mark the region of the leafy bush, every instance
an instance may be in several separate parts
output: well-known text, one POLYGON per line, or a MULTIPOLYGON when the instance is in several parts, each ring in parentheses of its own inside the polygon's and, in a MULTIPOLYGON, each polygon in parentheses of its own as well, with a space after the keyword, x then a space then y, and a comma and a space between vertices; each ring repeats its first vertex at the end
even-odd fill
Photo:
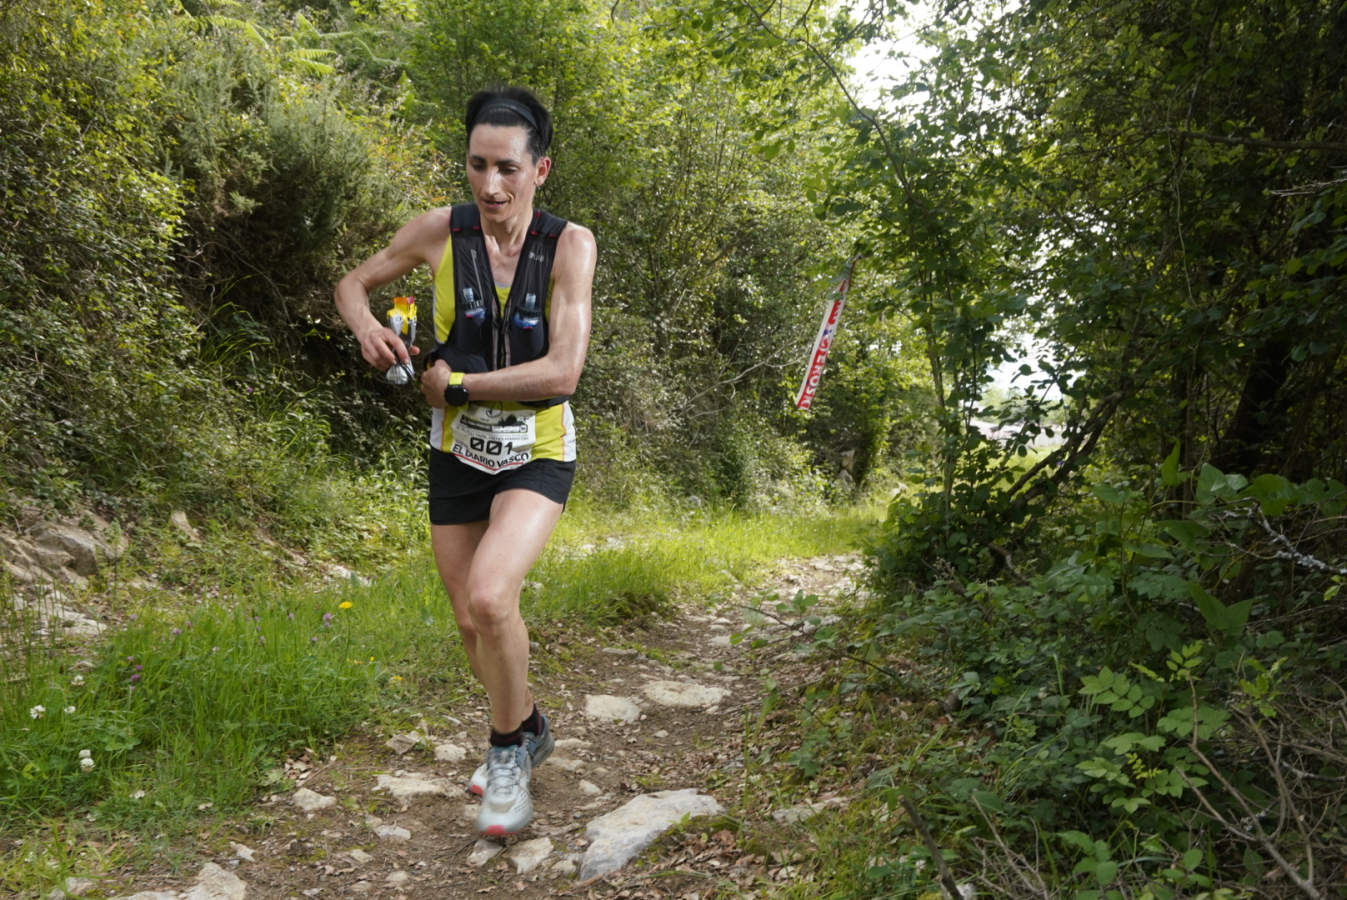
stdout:
POLYGON ((0 436, 0 495, 33 498, 60 506, 81 498, 116 512, 175 506, 227 519, 253 518, 300 543, 338 534, 360 511, 354 484, 366 476, 332 476, 332 445, 357 450, 361 471, 399 465, 416 454, 405 427, 423 405, 409 393, 376 388, 331 310, 330 291, 337 274, 402 218, 416 133, 403 126, 402 141, 389 141, 375 111, 348 113, 349 84, 321 81, 305 55, 267 28, 176 11, 151 18, 119 0, 39 5, 28 14, 0 16, 0 124, 8 137, 0 151, 0 229, 0 436))
MULTIPOLYGON (((196 26, 206 32, 177 51, 177 64, 168 72, 163 127, 172 170, 179 173, 191 201, 185 210, 180 262, 184 293, 200 313, 225 333, 232 333, 231 318, 243 314, 275 348, 273 357, 304 349, 317 356, 323 344, 304 340, 310 332, 333 320, 330 289, 346 268, 386 239, 416 206, 415 185, 424 182, 411 168, 417 133, 402 126, 401 142, 388 140, 389 123, 347 110, 349 85, 306 78, 278 41, 260 42, 242 23, 196 26)), ((435 171, 432 155, 421 164, 435 171)))
POLYGON ((959 770, 926 770, 947 800, 931 805, 954 826, 968 823, 978 836, 965 846, 977 861, 1008 878, 1026 870, 1024 846, 1036 846, 1078 890, 1130 891, 1147 884, 1158 898, 1204 887, 1260 884, 1265 871, 1336 884, 1347 810, 1333 784, 1347 768, 1342 742, 1326 723, 1341 713, 1346 657, 1338 586, 1346 574, 1336 522, 1347 507, 1347 487, 1332 480, 1295 484, 1272 474, 1250 480, 1205 466, 1194 477, 1179 473, 1176 452, 1146 490, 1101 481, 1092 486, 1093 509, 1062 538, 1068 551, 1040 574, 1024 575, 1009 565, 1005 581, 964 581, 949 569, 927 591, 909 591, 877 612, 880 635, 903 637, 945 672, 966 720, 993 735, 977 757, 961 759, 959 770), (1264 826, 1255 810, 1282 809, 1282 817, 1264 826), (1186 503, 1169 499, 1187 485, 1194 499, 1186 503))
POLYGON ((0 487, 65 502, 86 482, 116 482, 130 459, 156 465, 173 455, 173 433, 206 387, 203 377, 181 368, 196 339, 196 327, 172 287, 170 260, 179 232, 183 199, 179 186, 158 172, 153 135, 134 126, 152 118, 163 87, 147 66, 116 36, 131 8, 119 2, 71 4, 45 3, 21 15, 12 10, 0 17, 2 124, 6 139, 0 153, 0 228, 7 237, 0 251, 0 419, 7 423, 0 435, 0 487))

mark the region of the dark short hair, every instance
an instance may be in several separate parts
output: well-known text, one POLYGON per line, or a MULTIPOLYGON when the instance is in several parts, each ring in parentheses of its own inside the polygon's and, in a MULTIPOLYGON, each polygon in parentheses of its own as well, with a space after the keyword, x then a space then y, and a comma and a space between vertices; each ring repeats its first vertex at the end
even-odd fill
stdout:
POLYGON ((469 138, 474 127, 480 124, 524 127, 528 134, 528 148, 536 160, 545 156, 552 140, 552 122, 551 115, 536 96, 530 90, 520 87, 506 87, 479 91, 468 102, 465 114, 465 136, 469 138))

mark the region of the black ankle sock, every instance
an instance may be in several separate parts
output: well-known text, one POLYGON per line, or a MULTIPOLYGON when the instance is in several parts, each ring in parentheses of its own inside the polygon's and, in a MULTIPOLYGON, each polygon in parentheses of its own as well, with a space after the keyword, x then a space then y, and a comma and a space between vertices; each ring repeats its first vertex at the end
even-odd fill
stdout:
POLYGON ((490 733, 489 741, 491 746, 498 747, 506 747, 522 745, 524 740, 522 729, 518 728, 511 732, 503 734, 492 729, 490 733))
POLYGON ((529 716, 520 723, 520 730, 530 732, 536 735, 540 734, 542 730, 542 717, 535 703, 529 716))

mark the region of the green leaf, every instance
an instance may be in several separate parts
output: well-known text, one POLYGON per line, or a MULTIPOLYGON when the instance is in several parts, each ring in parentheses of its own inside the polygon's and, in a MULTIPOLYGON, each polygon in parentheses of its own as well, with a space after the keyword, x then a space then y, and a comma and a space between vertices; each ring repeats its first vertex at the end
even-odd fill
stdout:
POLYGON ((1180 483, 1179 470, 1179 462, 1180 446, 1177 441, 1169 454, 1161 464, 1160 471, 1162 484, 1167 487, 1174 487, 1180 483))
POLYGON ((1269 516, 1280 516, 1291 503, 1295 502, 1295 491, 1290 481, 1282 476, 1274 474, 1263 474, 1255 478, 1245 489, 1245 493, 1258 501, 1263 512, 1269 516))
POLYGON ((1189 580, 1188 585, 1189 593, 1198 607, 1209 629, 1215 632, 1235 636, 1243 630, 1249 617, 1252 603, 1252 598, 1227 606, 1208 592, 1197 581, 1189 580))
POLYGON ((1136 556, 1148 559, 1166 560, 1174 558, 1172 552, 1164 546, 1151 542, 1145 541, 1141 542, 1127 542, 1126 549, 1136 556))
POLYGON ((1126 501, 1126 495, 1111 485, 1104 483, 1096 483, 1090 487, 1091 493, 1107 505, 1123 505, 1126 501))
POLYGON ((972 796, 982 808, 996 812, 1002 812, 1006 809, 1003 800, 995 793, 982 789, 977 789, 972 792, 972 796))
POLYGON ((1195 730, 1199 739, 1208 739, 1225 724, 1229 717, 1228 712, 1201 703, 1197 708, 1195 716, 1192 705, 1177 706, 1157 722, 1157 729, 1185 739, 1190 738, 1195 730))
POLYGON ((1244 476, 1237 474, 1227 475, 1209 464, 1204 464, 1199 472, 1197 488, 1197 494, 1199 501, 1208 502, 1213 499, 1234 497, 1248 482, 1244 476))
POLYGON ((1126 755, 1136 749, 1155 751, 1160 749, 1164 743, 1164 738, 1159 735, 1146 735, 1139 732, 1128 732, 1105 739, 1102 744, 1112 749, 1120 755, 1126 755))
POLYGON ((1196 552, 1198 548, 1198 541, 1208 536, 1210 532, 1209 528, 1200 522, 1190 519, 1181 519, 1177 520, 1164 520, 1158 523, 1161 530, 1171 537, 1187 550, 1196 552))
POLYGON ((1094 852, 1094 839, 1082 832, 1073 830, 1057 833, 1057 836, 1066 844, 1092 856, 1094 852))

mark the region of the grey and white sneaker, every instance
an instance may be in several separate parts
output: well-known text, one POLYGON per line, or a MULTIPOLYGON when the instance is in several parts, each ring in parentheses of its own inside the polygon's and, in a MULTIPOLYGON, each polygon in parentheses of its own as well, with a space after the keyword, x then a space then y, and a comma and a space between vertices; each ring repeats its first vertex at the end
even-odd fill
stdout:
MULTIPOLYGON (((541 714, 542 730, 538 735, 524 730, 524 746, 528 751, 533 767, 537 767, 551 755, 555 743, 551 733, 547 717, 541 714)), ((468 793, 480 796, 484 793, 487 783, 487 767, 484 762, 474 771, 466 788, 468 793)))
POLYGON ((506 747, 491 747, 488 751, 486 763, 486 786, 481 807, 476 818, 476 831, 486 836, 504 836, 514 834, 525 828, 532 819, 532 803, 530 791, 532 764, 528 751, 523 744, 506 747))

